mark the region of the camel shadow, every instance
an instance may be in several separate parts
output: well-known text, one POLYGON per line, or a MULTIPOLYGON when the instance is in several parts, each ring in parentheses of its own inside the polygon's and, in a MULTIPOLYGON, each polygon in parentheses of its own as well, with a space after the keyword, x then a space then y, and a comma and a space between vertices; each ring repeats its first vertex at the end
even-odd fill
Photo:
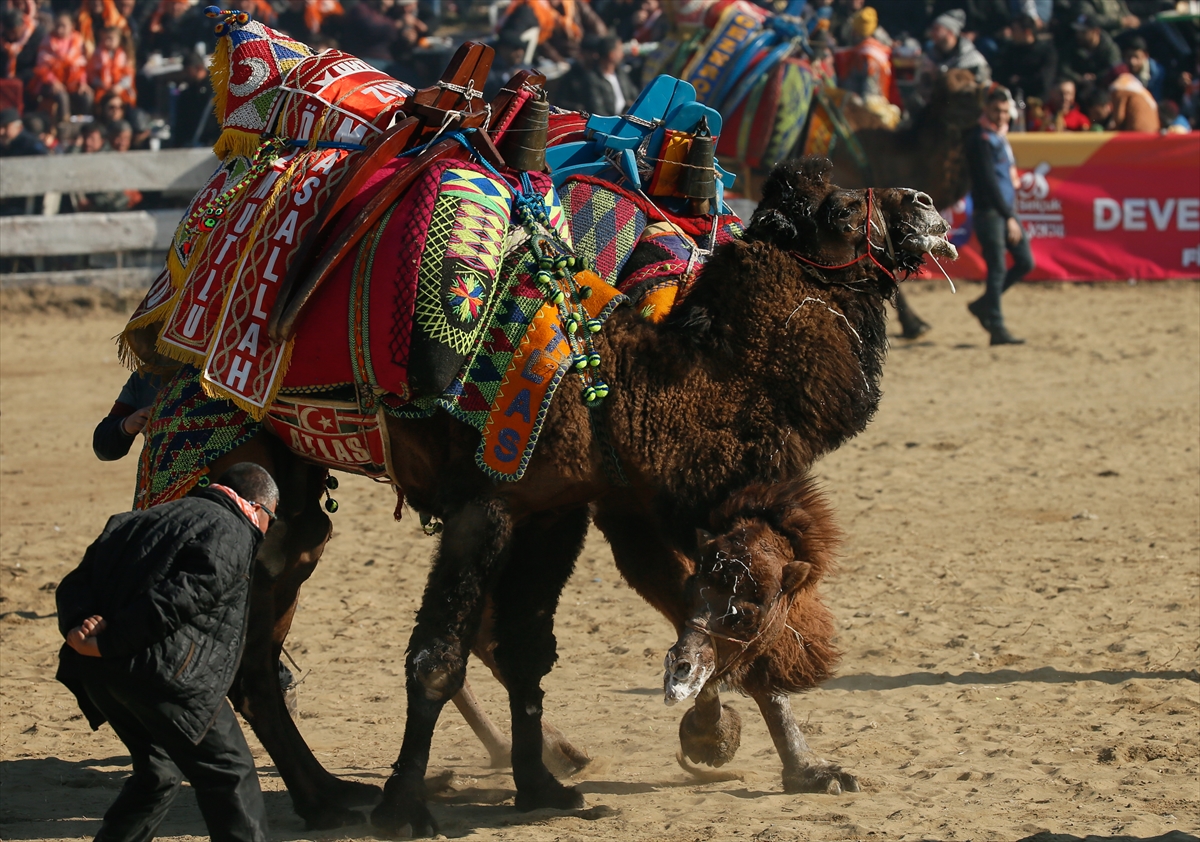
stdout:
POLYGON ((1124 671, 1102 670, 1087 672, 1064 671, 1051 667, 1044 667, 1026 671, 1003 669, 987 672, 970 671, 957 674, 924 672, 892 676, 862 675, 845 675, 824 682, 821 689, 854 691, 873 690, 887 690, 918 686, 961 685, 996 685, 1023 682, 1050 683, 1073 683, 1092 681, 1108 684, 1120 684, 1133 679, 1156 680, 1185 680, 1200 683, 1200 673, 1194 670, 1152 671, 1128 670, 1124 671))

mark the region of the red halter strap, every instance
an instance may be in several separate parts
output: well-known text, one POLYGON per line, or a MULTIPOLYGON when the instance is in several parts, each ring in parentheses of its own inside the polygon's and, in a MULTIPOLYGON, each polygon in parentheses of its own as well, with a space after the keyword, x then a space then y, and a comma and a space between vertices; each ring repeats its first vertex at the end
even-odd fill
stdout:
POLYGON ((873 245, 871 241, 871 231, 873 220, 873 190, 868 187, 867 192, 866 250, 862 255, 847 263, 836 265, 822 264, 809 259, 793 250, 787 252, 795 259, 805 264, 818 268, 830 270, 836 270, 848 268, 857 264, 866 259, 870 260, 893 281, 895 281, 895 275, 879 262, 872 253, 873 245))

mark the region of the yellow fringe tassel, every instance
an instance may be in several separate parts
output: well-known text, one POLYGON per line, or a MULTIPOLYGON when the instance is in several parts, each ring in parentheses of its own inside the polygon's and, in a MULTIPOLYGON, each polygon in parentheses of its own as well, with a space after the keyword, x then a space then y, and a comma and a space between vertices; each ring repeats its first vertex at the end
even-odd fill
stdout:
POLYGON ((260 134, 240 129, 225 128, 213 146, 214 153, 222 161, 226 160, 231 156, 239 156, 254 159, 262 141, 260 134))
MULTIPOLYGON (((209 64, 209 76, 213 92, 213 106, 218 125, 224 126, 231 73, 231 38, 226 35, 219 38, 209 64)), ((219 152, 217 157, 224 158, 219 152)))

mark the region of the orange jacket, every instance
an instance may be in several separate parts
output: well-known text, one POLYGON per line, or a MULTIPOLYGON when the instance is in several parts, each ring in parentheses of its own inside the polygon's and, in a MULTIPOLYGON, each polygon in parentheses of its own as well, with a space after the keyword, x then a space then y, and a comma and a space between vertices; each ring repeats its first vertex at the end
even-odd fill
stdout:
POLYGON ((124 49, 119 48, 113 53, 101 48, 96 50, 87 64, 87 83, 94 91, 97 104, 110 93, 116 93, 130 106, 136 105, 136 89, 134 81, 135 70, 124 49))
POLYGON ((77 22, 77 28, 83 39, 85 54, 90 57, 94 53, 99 29, 115 27, 121 30, 127 44, 130 31, 128 24, 116 7, 115 0, 103 0, 102 19, 98 25, 94 22, 91 14, 86 7, 80 10, 77 22))
POLYGON ((46 36, 39 49, 36 65, 28 87, 36 94, 45 85, 54 81, 61 82, 69 93, 76 93, 86 80, 86 60, 84 52, 82 36, 77 32, 73 32, 66 38, 57 38, 51 34, 46 36))

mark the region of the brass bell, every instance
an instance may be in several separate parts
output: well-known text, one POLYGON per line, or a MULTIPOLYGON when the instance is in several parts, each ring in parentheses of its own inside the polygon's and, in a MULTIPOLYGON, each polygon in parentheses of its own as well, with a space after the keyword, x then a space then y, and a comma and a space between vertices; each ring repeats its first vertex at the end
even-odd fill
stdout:
POLYGON ((687 157, 681 191, 689 200, 689 210, 695 216, 709 213, 709 202, 717 197, 715 177, 715 143, 708 127, 706 118, 701 118, 693 135, 687 157))
POLYGON ((502 137, 500 151, 507 165, 518 171, 539 172, 545 170, 545 154, 549 125, 549 105, 544 89, 540 89, 537 97, 528 100, 502 137))

